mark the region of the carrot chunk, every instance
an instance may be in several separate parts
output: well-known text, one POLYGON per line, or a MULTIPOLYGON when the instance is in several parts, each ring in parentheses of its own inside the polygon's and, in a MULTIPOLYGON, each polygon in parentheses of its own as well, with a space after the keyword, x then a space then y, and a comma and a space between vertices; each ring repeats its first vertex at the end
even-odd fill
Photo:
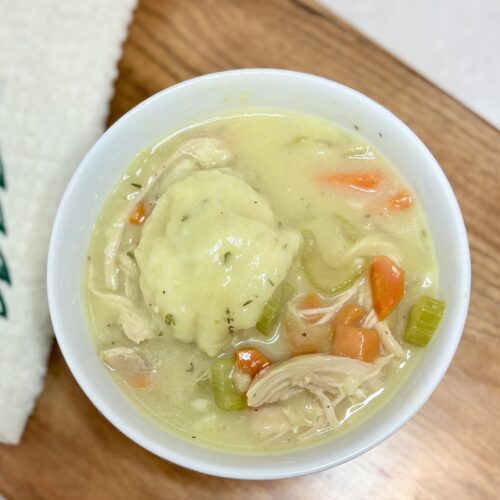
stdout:
POLYGON ((371 291, 375 310, 380 321, 384 320, 394 309, 399 303, 404 295, 405 275, 404 270, 399 267, 389 258, 385 256, 377 256, 372 259, 370 271, 370 279, 371 291))
POLYGON ((342 173, 318 175, 318 180, 332 186, 346 186, 355 189, 368 192, 376 191, 377 187, 381 184, 383 178, 381 173, 377 171, 363 171, 365 172, 342 173))
POLYGON ((322 352, 326 352, 328 349, 331 331, 331 326, 327 323, 320 325, 310 325, 295 317, 289 314, 283 326, 284 335, 290 350, 293 355, 309 354, 322 352))
POLYGON ((367 312, 365 308, 356 304, 345 304, 337 313, 334 317, 331 325, 335 328, 340 325, 359 326, 363 318, 366 316, 367 312))
POLYGON ((301 317, 304 322, 309 324, 317 322, 322 316, 322 314, 303 314, 307 311, 311 309, 316 309, 321 307, 321 299, 317 293, 309 293, 300 300, 297 305, 297 311, 302 312, 301 317))
POLYGON ((387 210, 395 211, 396 210, 404 210, 409 208, 412 206, 413 200, 412 194, 406 191, 401 191, 387 201, 384 208, 387 210))
POLYGON ((128 375, 125 379, 128 384, 132 387, 138 389, 149 389, 152 384, 152 379, 150 374, 139 372, 141 373, 135 373, 128 375))
POLYGON ((331 354, 356 359, 367 362, 372 362, 377 358, 379 350, 379 335, 377 330, 373 329, 365 329, 358 327, 346 325, 338 325, 335 329, 331 345, 331 354))
POLYGON ((147 217, 146 208, 144 203, 143 202, 139 202, 136 207, 134 211, 129 217, 129 221, 131 224, 138 225, 142 225, 145 221, 147 217))
POLYGON ((251 376, 252 378, 256 376, 258 372, 271 364, 271 361, 259 351, 253 348, 244 348, 235 350, 235 363, 237 368, 243 372, 251 376))

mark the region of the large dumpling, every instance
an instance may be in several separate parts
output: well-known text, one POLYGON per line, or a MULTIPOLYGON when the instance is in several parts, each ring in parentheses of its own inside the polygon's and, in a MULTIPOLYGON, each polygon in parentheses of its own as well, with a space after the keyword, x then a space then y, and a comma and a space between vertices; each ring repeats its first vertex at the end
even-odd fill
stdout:
POLYGON ((236 331, 254 327, 265 304, 283 280, 300 246, 301 236, 298 231, 282 227, 275 216, 268 201, 239 177, 226 168, 196 172, 170 187, 160 199, 145 225, 140 243, 135 253, 141 273, 140 285, 146 304, 170 326, 175 337, 186 342, 194 342, 209 355, 215 356, 236 331))

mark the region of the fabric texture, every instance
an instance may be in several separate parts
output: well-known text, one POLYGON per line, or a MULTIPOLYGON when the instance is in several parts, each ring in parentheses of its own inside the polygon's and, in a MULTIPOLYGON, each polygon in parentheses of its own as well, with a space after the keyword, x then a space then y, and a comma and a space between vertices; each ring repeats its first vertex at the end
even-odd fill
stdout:
POLYGON ((121 49, 136 0, 0 0, 0 156, 2 160, 0 170, 0 443, 18 443, 26 421, 42 388, 52 333, 46 297, 46 259, 50 233, 57 206, 66 184, 85 153, 103 131, 121 49))

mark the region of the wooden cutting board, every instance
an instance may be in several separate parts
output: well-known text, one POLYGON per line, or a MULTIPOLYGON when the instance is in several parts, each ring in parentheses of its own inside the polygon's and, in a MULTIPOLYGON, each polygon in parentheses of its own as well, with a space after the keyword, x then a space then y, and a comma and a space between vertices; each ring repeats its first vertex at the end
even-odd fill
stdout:
POLYGON ((377 448, 343 466, 307 477, 267 482, 244 482, 210 477, 182 469, 141 449, 112 427, 89 402, 71 376, 56 346, 53 350, 44 391, 29 422, 20 447, 0 447, 0 492, 12 499, 106 499, 110 498, 225 499, 400 499, 415 498, 492 499, 500 497, 500 135, 497 130, 330 13, 308 0, 143 0, 136 11, 125 48, 110 114, 109 124, 148 96, 174 83, 201 74, 237 67, 280 67, 315 73, 339 81, 372 97, 401 117, 433 151, 455 189, 468 226, 473 263, 473 295, 465 334, 451 368, 427 405, 400 431, 377 448))

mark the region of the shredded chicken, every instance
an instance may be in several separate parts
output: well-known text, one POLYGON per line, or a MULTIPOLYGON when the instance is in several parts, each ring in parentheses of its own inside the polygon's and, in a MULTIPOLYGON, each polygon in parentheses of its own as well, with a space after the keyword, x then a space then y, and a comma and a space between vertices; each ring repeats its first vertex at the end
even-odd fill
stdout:
POLYGON ((321 317, 315 322, 309 324, 312 326, 318 326, 330 322, 331 320, 344 304, 354 296, 358 289, 358 284, 356 283, 348 290, 338 297, 330 306, 311 309, 297 311, 294 303, 290 304, 289 307, 295 316, 301 318, 315 316, 319 315, 321 317))
POLYGON ((128 298, 122 295, 101 291, 94 285, 92 267, 89 273, 89 291, 95 295, 115 309, 118 315, 117 320, 127 337, 135 343, 139 343, 153 337, 153 327, 152 322, 146 311, 139 308, 128 298))
POLYGON ((127 371, 133 373, 137 373, 145 371, 147 367, 143 358, 133 348, 129 347, 118 346, 105 350, 101 351, 100 355, 101 359, 107 366, 113 370, 120 371, 120 372, 127 371))
POLYGON ((293 428, 289 420, 285 414, 281 406, 266 406, 250 414, 250 425, 252 433, 259 438, 266 438, 273 437, 275 440, 293 430, 293 428))
POLYGON ((406 359, 406 353, 402 347, 392 334, 388 326, 385 321, 378 321, 374 324, 374 328, 378 330, 382 344, 386 352, 391 353, 397 358, 406 359))
POLYGON ((152 338, 153 336, 153 330, 151 320, 146 311, 140 309, 132 305, 130 308, 123 308, 120 310, 117 322, 122 328, 126 336, 135 343, 139 343, 152 338))
MULTIPOLYGON (((348 358, 333 356, 326 354, 309 354, 295 357, 283 362, 272 365, 258 374, 247 392, 248 406, 253 407, 258 407, 286 400, 300 391, 306 390, 315 396, 320 403, 329 425, 333 426, 337 424, 337 418, 335 414, 335 406, 346 397, 344 386, 349 375, 359 375, 359 387, 365 382, 377 376, 391 357, 380 358, 374 363, 368 363, 348 358)), ((355 393, 352 386, 352 376, 349 380, 351 394, 355 393)))
POLYGON ((250 386, 251 382, 251 378, 249 374, 243 372, 236 367, 233 372, 232 378, 235 386, 237 390, 241 393, 245 393, 250 386))

